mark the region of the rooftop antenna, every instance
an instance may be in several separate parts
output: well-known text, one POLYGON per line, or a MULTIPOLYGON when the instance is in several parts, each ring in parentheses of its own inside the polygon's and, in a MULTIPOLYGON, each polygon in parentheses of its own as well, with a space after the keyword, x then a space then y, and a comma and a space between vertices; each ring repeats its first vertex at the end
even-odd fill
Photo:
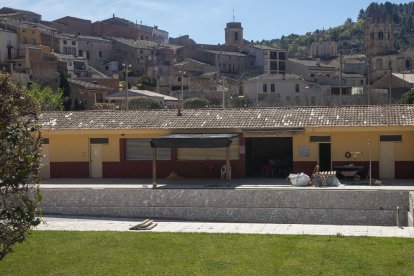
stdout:
POLYGON ((233 17, 233 22, 235 22, 234 8, 232 9, 233 17))

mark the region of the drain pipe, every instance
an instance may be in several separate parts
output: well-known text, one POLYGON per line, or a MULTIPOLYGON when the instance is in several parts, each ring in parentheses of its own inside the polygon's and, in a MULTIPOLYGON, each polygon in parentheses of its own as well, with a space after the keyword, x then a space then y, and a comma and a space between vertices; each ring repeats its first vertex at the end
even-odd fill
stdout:
POLYGON ((399 210, 400 209, 399 206, 397 206, 397 212, 396 221, 397 227, 400 227, 399 210))

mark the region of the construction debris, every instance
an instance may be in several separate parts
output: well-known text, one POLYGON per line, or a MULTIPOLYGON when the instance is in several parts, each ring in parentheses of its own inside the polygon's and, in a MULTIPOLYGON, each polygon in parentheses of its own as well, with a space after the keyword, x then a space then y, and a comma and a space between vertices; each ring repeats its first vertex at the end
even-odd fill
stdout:
POLYGON ((150 230, 157 226, 157 223, 153 223, 155 222, 152 220, 147 219, 142 222, 136 225, 129 228, 129 230, 150 230))

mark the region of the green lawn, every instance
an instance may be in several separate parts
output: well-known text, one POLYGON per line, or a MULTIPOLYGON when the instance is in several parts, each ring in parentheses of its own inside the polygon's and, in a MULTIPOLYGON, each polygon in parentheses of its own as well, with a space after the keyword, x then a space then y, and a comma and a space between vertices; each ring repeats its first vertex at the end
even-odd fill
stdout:
POLYGON ((0 275, 219 275, 333 275, 414 275, 414 239, 353 237, 321 236, 250 235, 226 234, 207 234, 120 232, 68 232, 36 231, 31 233, 27 241, 15 247, 15 251, 7 256, 0 264, 0 275))

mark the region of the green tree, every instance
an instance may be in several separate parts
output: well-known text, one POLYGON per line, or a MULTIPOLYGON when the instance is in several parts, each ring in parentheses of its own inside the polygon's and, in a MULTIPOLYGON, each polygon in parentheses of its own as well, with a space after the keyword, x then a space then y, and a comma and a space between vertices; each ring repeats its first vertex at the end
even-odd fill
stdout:
POLYGON ((78 111, 83 110, 87 109, 86 108, 86 101, 82 101, 80 100, 76 97, 73 102, 73 105, 72 110, 78 111))
POLYGON ((71 95, 70 86, 68 80, 66 76, 62 71, 60 74, 60 81, 59 88, 62 90, 63 94, 63 109, 66 111, 71 110, 71 106, 70 93, 71 95))
POLYGON ((65 98, 63 97, 63 93, 61 89, 58 89, 58 90, 54 92, 50 87, 41 88, 38 84, 35 83, 29 88, 27 90, 30 95, 36 99, 39 104, 42 111, 54 111, 63 110, 65 98))
POLYGON ((414 88, 413 88, 408 91, 409 92, 404 93, 401 97, 401 104, 414 104, 414 88))
POLYGON ((161 103, 160 103, 156 100, 150 97, 141 96, 143 97, 138 97, 129 101, 129 108, 130 110, 149 109, 162 109, 163 107, 161 103))
POLYGON ((245 97, 231 97, 230 100, 229 107, 234 108, 243 108, 247 106, 247 101, 245 97))
POLYGON ((203 98, 190 98, 185 100, 184 100, 183 104, 184 108, 195 109, 204 108, 208 108, 209 106, 209 102, 207 99, 203 98))
POLYGON ((152 90, 156 87, 157 83, 157 81, 156 79, 146 75, 143 75, 138 78, 136 82, 136 85, 138 89, 145 89, 152 90))
POLYGON ((25 240, 27 232, 30 228, 39 224, 41 219, 36 218, 36 213, 41 199, 38 187, 39 180, 38 173, 41 155, 40 144, 40 137, 37 123, 37 119, 39 107, 37 102, 26 90, 17 88, 12 82, 9 76, 5 74, 0 74, 0 260, 4 258, 12 249, 13 245, 17 243, 25 240))

